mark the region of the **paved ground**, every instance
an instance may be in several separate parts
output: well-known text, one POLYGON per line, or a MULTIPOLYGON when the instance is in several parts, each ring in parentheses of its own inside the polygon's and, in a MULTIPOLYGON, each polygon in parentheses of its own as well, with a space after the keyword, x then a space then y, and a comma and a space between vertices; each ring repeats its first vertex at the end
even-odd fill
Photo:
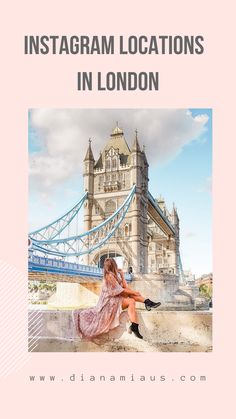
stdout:
POLYGON ((210 345, 204 346, 196 344, 176 343, 163 344, 156 342, 151 343, 143 341, 142 342, 138 341, 128 345, 124 343, 115 342, 108 344, 100 345, 102 344, 88 343, 84 344, 79 340, 67 341, 59 339, 52 339, 41 339, 38 346, 35 348, 34 352, 211 352, 212 348, 210 345))

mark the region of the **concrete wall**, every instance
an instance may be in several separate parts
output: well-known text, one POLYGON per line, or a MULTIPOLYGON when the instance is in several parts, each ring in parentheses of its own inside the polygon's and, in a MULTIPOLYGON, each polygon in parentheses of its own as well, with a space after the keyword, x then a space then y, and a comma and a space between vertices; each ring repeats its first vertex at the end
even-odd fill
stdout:
MULTIPOLYGON (((155 301, 161 301, 162 305, 169 302, 173 301, 173 294, 178 290, 179 284, 177 276, 171 276, 169 275, 163 276, 152 274, 148 274, 138 277, 137 275, 131 285, 132 288, 140 292, 145 298, 149 298, 155 301)), ((141 308, 141 305, 138 306, 141 308)))
MULTIPOLYGON (((174 275, 156 274, 144 274, 142 275, 136 275, 132 283, 127 285, 140 292, 145 298, 149 298, 154 301, 160 301, 162 304, 160 310, 183 310, 206 309, 207 306, 202 299, 195 303, 198 293, 197 287, 179 286, 178 276, 174 275)), ((102 280, 91 277, 86 277, 50 274, 46 273, 30 273, 29 279, 36 281, 57 282, 57 292, 47 301, 50 307, 82 308, 96 305, 101 288, 102 280)), ((143 308, 143 304, 138 303, 137 308, 143 308)))

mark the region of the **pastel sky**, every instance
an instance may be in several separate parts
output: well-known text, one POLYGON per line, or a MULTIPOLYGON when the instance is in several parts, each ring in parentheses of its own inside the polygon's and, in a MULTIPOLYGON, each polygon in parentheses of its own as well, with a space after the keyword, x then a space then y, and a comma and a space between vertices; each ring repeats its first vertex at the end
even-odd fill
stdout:
MULTIPOLYGON (((181 256, 184 270, 190 269, 197 277, 212 270, 212 199, 211 190, 212 168, 212 111, 208 109, 34 109, 29 111, 29 230, 43 226, 68 210, 79 200, 83 193, 83 180, 82 176, 83 160, 90 136, 95 160, 105 145, 108 138, 117 121, 119 125, 124 131, 127 142, 130 146, 133 141, 135 129, 137 129, 140 144, 144 145, 149 163, 149 190, 157 198, 160 194, 165 198, 168 208, 171 209, 173 201, 177 207, 180 220, 180 244, 181 256)), ((80 224, 82 232, 82 218, 80 224)))

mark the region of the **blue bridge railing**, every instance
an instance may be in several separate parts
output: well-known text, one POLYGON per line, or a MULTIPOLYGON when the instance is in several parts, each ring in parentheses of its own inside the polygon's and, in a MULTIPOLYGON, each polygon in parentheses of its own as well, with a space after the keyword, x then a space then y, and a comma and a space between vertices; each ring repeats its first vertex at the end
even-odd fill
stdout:
MULTIPOLYGON (((71 262, 34 255, 29 255, 28 266, 28 272, 45 272, 57 274, 61 274, 74 276, 78 275, 83 276, 92 276, 102 280, 103 274, 103 269, 98 267, 94 265, 87 265, 79 264, 71 262)), ((125 276, 126 281, 131 281, 132 277, 130 274, 126 273, 125 276)))

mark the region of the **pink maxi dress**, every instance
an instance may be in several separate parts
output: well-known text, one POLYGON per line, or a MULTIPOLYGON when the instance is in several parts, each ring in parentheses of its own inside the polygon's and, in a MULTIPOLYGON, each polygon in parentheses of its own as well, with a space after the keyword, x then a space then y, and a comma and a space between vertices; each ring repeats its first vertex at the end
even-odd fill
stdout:
POLYGON ((119 319, 122 309, 122 300, 123 298, 120 294, 125 290, 122 286, 122 279, 119 274, 118 281, 113 274, 111 274, 110 279, 106 281, 103 279, 102 289, 96 306, 86 309, 81 309, 73 310, 72 316, 77 334, 84 339, 89 340, 101 334, 105 333, 119 325, 119 319))

